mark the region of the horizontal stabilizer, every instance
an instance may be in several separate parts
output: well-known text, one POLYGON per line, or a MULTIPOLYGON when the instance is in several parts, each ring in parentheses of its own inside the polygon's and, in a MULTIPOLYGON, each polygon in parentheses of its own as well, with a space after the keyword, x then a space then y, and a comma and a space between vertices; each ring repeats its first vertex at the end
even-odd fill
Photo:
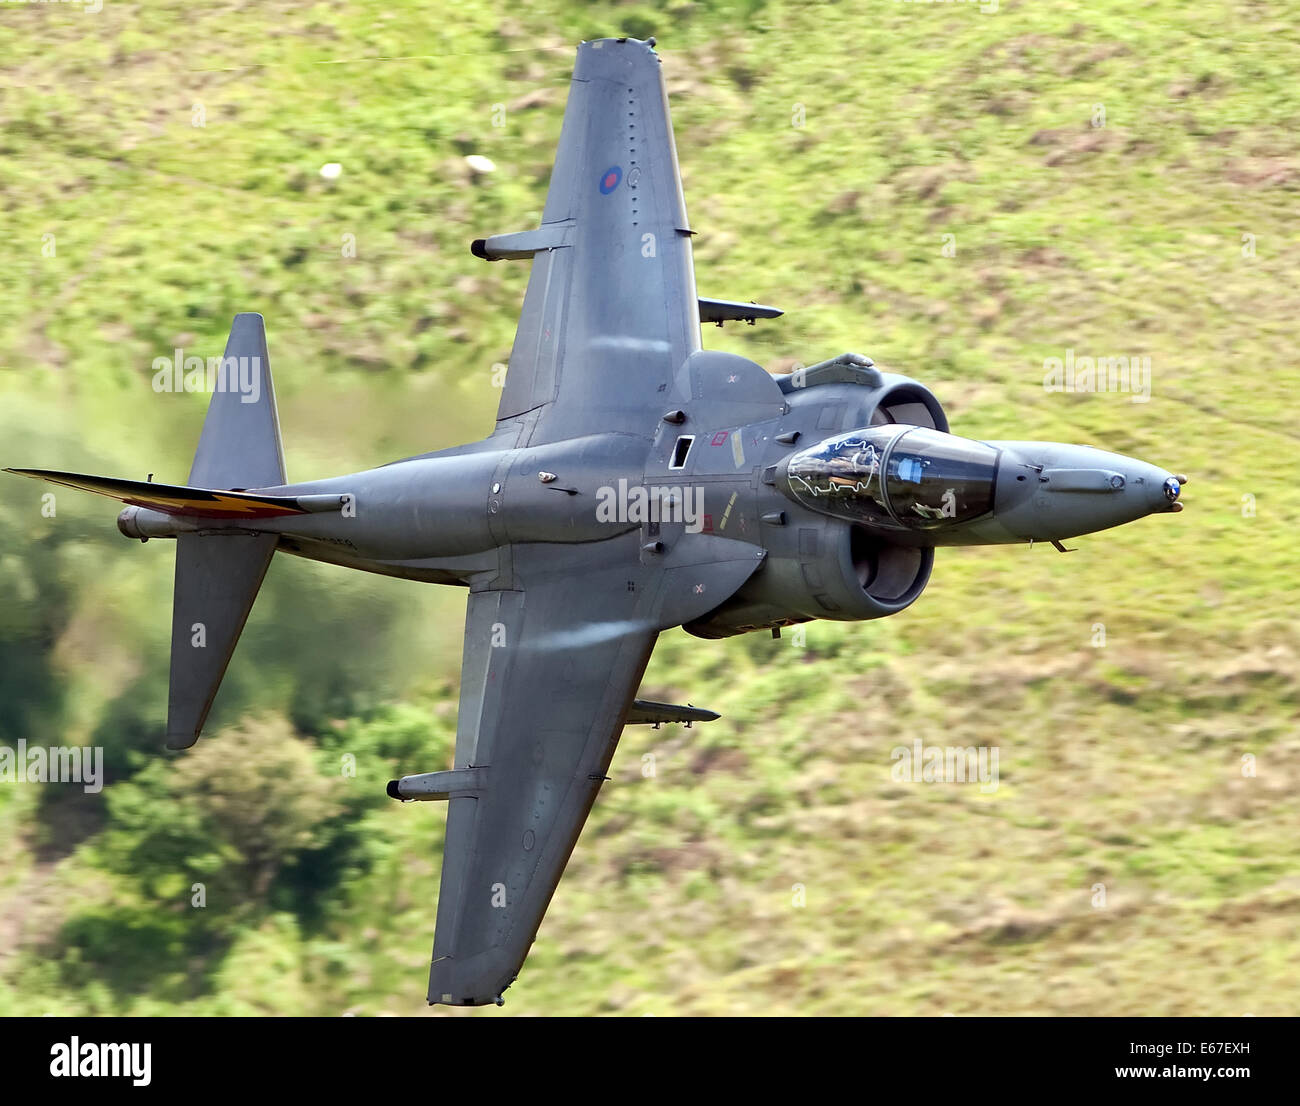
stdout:
POLYGON ((4 471, 106 496, 128 504, 177 515, 190 515, 218 519, 252 519, 340 510, 346 498, 340 495, 278 496, 188 487, 48 470, 8 468, 4 471))

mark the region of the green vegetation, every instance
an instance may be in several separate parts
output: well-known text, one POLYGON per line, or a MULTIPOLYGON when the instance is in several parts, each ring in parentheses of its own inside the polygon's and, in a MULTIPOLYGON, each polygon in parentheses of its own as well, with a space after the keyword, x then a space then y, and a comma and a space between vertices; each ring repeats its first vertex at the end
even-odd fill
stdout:
MULTIPOLYGON (((218 352, 237 310, 266 314, 291 476, 339 473, 481 436, 489 429, 528 267, 472 259, 471 237, 533 226, 541 209, 576 41, 605 33, 659 36, 705 295, 775 302, 789 313, 774 324, 706 331, 705 340, 781 370, 855 348, 934 387, 959 433, 1090 442, 1189 473, 1185 512, 1087 539, 1067 558, 1046 547, 941 551, 929 591, 904 615, 872 624, 809 626, 804 644, 755 636, 714 644, 666 633, 643 688, 722 711, 723 720, 694 730, 631 728, 525 969, 501 1013, 1293 1014, 1300 985, 1300 775, 1295 320, 1300 312, 1298 22, 1281 0, 1002 2, 992 15, 972 4, 732 2, 424 6, 115 4, 94 15, 68 5, 6 5, 0 23, 0 439, 5 463, 184 481, 205 398, 152 392, 153 358, 218 352), (1000 788, 894 783, 890 750, 916 736, 928 744, 998 746, 1000 788), (1152 397, 1045 392, 1044 360, 1066 354, 1150 356, 1152 397), (476 175, 463 159, 476 152, 498 167, 476 175)), ((168 542, 125 543, 107 501, 60 491, 55 518, 42 516, 39 485, 4 477, 0 496, 0 743, 102 744, 111 781, 97 796, 73 787, 0 786, 0 1014, 422 1012, 445 810, 388 801, 385 779, 447 765, 454 731, 462 594, 276 558, 203 743, 184 756, 161 753, 172 565, 168 542)))

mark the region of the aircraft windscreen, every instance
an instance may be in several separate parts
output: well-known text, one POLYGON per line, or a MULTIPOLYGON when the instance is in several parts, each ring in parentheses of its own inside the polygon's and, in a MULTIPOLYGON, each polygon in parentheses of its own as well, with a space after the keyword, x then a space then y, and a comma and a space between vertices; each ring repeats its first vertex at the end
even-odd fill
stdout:
POLYGON ((998 451, 988 445, 925 428, 889 426, 852 432, 824 441, 791 457, 786 474, 787 485, 795 498, 816 510, 863 524, 892 522, 910 529, 931 529, 976 518, 992 510, 998 451))

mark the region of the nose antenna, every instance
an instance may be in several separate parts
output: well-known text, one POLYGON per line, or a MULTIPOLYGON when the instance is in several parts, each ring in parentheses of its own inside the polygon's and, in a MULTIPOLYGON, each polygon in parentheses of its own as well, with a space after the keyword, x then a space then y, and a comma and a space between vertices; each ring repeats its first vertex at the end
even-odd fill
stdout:
POLYGON ((1162 487, 1163 493, 1170 506, 1168 510, 1173 513, 1181 512, 1184 508, 1184 504, 1180 501, 1181 487, 1188 482, 1188 477, 1183 474, 1176 474, 1166 479, 1162 487))

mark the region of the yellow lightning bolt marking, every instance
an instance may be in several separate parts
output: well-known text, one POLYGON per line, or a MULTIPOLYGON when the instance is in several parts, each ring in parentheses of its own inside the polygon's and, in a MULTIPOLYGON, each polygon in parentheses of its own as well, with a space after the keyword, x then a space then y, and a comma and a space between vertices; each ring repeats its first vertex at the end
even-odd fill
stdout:
POLYGON ((236 516, 248 516, 260 514, 304 514, 304 509, 277 498, 261 498, 195 488, 196 497, 169 495, 152 487, 110 479, 70 479, 62 474, 48 474, 44 472, 8 469, 16 474, 44 480, 57 485, 90 492, 128 503, 169 512, 222 514, 236 516), (200 498, 207 494, 211 499, 200 498))

